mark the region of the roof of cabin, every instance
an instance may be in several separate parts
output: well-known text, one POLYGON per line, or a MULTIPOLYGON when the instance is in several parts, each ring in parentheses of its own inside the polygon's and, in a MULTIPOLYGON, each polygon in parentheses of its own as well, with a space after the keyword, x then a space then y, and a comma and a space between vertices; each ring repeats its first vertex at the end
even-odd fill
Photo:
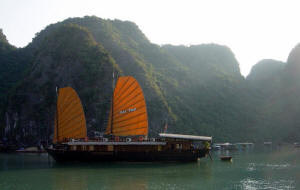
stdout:
POLYGON ((185 139, 193 140, 206 141, 212 141, 212 137, 202 136, 188 135, 178 134, 174 134, 160 133, 159 135, 160 137, 169 138, 185 139))

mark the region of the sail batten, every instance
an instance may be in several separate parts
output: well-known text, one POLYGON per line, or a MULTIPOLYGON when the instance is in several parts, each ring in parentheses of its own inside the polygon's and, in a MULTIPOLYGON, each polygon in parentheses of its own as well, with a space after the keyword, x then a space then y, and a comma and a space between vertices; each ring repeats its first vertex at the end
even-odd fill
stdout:
POLYGON ((58 143, 62 142, 66 138, 83 138, 87 137, 86 122, 82 105, 80 100, 76 92, 70 87, 66 87, 64 88, 60 88, 58 92, 57 104, 57 108, 55 116, 54 127, 54 132, 53 143, 58 143))
POLYGON ((127 92, 127 91, 135 82, 136 81, 131 81, 131 82, 127 88, 124 86, 126 86, 128 81, 130 80, 128 79, 123 85, 123 87, 119 88, 121 89, 115 88, 116 91, 119 91, 119 94, 116 95, 115 100, 116 102, 120 100, 119 99, 123 96, 124 96, 125 92, 127 92), (121 90, 126 89, 123 91, 121 90))
POLYGON ((135 96, 135 92, 139 91, 139 89, 140 91, 139 86, 137 86, 133 89, 127 94, 124 93, 122 97, 121 95, 120 98, 113 103, 116 105, 118 105, 122 103, 123 102, 128 102, 128 99, 133 98, 130 96, 135 96))
MULTIPOLYGON (((124 118, 122 118, 118 120, 116 119, 118 119, 117 117, 113 123, 120 123, 126 121, 131 120, 136 117, 143 116, 147 113, 145 112, 139 112, 134 115, 130 115, 126 117, 124 115, 124 118)), ((145 119, 146 120, 147 120, 146 116, 145 119)))
POLYGON ((120 77, 117 82, 114 90, 112 103, 110 111, 109 120, 106 131, 106 134, 111 134, 119 136, 128 136, 139 135, 148 136, 148 121, 146 105, 145 100, 142 89, 137 81, 133 77, 129 76, 120 77))
POLYGON ((140 124, 144 122, 145 123, 148 121, 146 120, 141 120, 143 121, 133 122, 126 122, 128 123, 124 122, 125 124, 122 125, 118 123, 117 127, 119 128, 117 129, 121 128, 128 127, 126 126, 136 125, 140 124))
MULTIPOLYGON (((135 100, 136 100, 137 103, 138 101, 136 99, 140 96, 141 99, 139 101, 144 101, 143 93, 141 92, 139 93, 126 102, 125 103, 125 104, 117 106, 116 107, 115 109, 117 110, 121 108, 122 107, 128 106, 128 104, 131 104, 129 103, 135 100)), ((132 103, 131 105, 133 105, 132 103)))
POLYGON ((129 112, 126 116, 124 113, 124 117, 114 118, 116 119, 112 122, 115 124, 115 123, 119 123, 130 120, 134 120, 134 118, 139 118, 137 117, 144 118, 144 120, 147 120, 147 118, 143 116, 147 113, 143 111, 145 110, 139 110, 141 111, 136 111, 136 113, 129 114, 129 112))

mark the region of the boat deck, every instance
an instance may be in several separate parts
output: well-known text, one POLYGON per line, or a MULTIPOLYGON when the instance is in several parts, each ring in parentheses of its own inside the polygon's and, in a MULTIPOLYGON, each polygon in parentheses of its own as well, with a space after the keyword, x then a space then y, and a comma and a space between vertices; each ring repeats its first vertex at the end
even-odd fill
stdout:
POLYGON ((80 142, 71 142, 61 143, 63 144, 70 145, 74 146, 72 145, 166 145, 166 142, 148 141, 142 141, 126 142, 110 141, 106 141, 108 142, 102 141, 92 141, 84 142, 78 141, 80 142))

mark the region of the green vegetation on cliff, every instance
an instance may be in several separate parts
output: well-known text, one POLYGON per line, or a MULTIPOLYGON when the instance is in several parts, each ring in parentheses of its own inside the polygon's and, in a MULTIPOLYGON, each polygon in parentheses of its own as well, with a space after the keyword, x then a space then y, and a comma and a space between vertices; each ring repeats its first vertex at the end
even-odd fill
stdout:
MULTIPOLYGON (((133 22, 114 20, 106 20, 95 17, 85 17, 83 18, 71 18, 55 24, 50 25, 40 32, 27 47, 19 49, 9 45, 4 35, 0 34, 0 62, 1 66, 0 75, 1 79, 0 88, 4 95, 1 101, 1 128, 10 127, 13 141, 29 143, 33 144, 51 137, 55 104, 55 87, 72 86, 78 93, 84 106, 89 132, 96 130, 104 131, 112 89, 112 74, 113 70, 120 75, 130 75, 135 77, 139 82, 145 94, 149 117, 150 135, 154 136, 163 130, 164 123, 168 121, 168 132, 214 136, 217 141, 288 140, 300 137, 295 133, 299 130, 296 118, 298 101, 296 95, 300 88, 289 82, 288 71, 291 64, 300 65, 299 59, 291 57, 287 64, 271 60, 265 60, 255 65, 247 79, 241 76, 238 63, 234 55, 228 47, 215 44, 206 44, 187 47, 170 45, 160 46, 151 43, 133 22), (286 114, 282 114, 282 106, 287 106, 292 103, 296 104, 286 114), (284 100, 285 93, 289 94, 289 101, 284 100), (289 93, 289 86, 295 88, 293 92, 289 93)), ((5 136, 2 129, 0 135, 5 136)))

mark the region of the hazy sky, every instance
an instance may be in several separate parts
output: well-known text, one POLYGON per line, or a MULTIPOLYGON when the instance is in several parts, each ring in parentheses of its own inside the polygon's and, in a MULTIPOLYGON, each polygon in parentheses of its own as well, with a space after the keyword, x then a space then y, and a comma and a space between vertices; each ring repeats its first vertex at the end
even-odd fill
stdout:
POLYGON ((280 1, 272 0, 208 0, 204 1, 198 0, 151 0, 147 1, 139 0, 69 0, 0 0, 0 28, 2 28, 10 43, 18 47, 24 47, 31 41, 35 34, 40 31, 48 25, 65 19, 69 17, 81 17, 87 15, 94 15, 103 18, 126 20, 135 22, 152 43, 163 44, 186 45, 208 43, 217 43, 230 47, 239 62, 241 71, 243 75, 247 75, 250 71, 251 67, 261 59, 274 59, 286 61, 289 53, 294 46, 300 42, 300 2, 285 0, 280 1))

